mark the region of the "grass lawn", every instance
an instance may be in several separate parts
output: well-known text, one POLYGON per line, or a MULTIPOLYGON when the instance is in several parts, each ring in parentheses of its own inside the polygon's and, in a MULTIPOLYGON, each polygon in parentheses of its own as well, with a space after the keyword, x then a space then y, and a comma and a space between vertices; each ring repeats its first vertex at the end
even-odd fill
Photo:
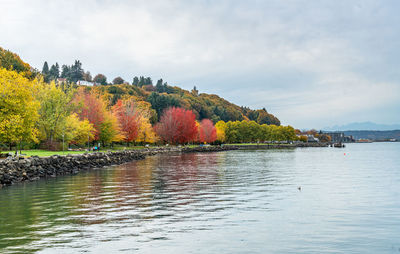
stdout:
MULTIPOLYGON (((22 150, 22 155, 31 156, 39 156, 43 157, 47 156, 58 155, 77 154, 81 154, 86 152, 84 151, 65 151, 63 154, 63 151, 56 151, 38 150, 22 150)), ((3 151, 0 153, 10 153, 14 154, 16 152, 14 151, 3 151)))
MULTIPOLYGON (((41 150, 37 149, 39 150, 22 150, 22 155, 29 156, 36 156, 45 157, 55 155, 59 155, 78 154, 82 154, 86 152, 87 151, 55 151, 41 150)), ((109 148, 99 151, 102 152, 106 152, 108 151, 115 152, 124 150, 125 147, 116 147, 114 148, 109 148)), ((126 147, 127 150, 135 150, 142 149, 145 147, 141 146, 133 146, 131 147, 126 147)), ((0 153, 10 153, 14 154, 16 152, 14 151, 1 151, 0 153)))

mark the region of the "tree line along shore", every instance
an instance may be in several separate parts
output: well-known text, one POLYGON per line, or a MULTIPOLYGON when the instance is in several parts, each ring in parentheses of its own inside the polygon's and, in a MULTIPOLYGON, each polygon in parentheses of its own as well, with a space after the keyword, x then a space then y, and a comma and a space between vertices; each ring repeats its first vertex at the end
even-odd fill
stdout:
POLYGON ((258 143, 282 141, 289 142, 299 140, 298 131, 290 126, 281 126, 279 120, 264 109, 253 110, 235 105, 217 96, 201 93, 195 88, 190 92, 177 87, 173 87, 159 79, 154 87, 151 78, 134 77, 132 84, 118 79, 111 84, 104 81, 105 76, 101 74, 103 82, 92 82, 95 86, 79 85, 80 79, 95 81, 99 79, 92 79, 89 73, 83 70, 79 61, 70 66, 64 65, 60 74, 58 63, 49 68, 46 62, 41 73, 21 60, 17 55, 0 47, 0 150, 9 152, 11 151, 39 149, 52 151, 112 149, 116 147, 130 147, 140 145, 158 145, 244 143, 251 142, 258 143))

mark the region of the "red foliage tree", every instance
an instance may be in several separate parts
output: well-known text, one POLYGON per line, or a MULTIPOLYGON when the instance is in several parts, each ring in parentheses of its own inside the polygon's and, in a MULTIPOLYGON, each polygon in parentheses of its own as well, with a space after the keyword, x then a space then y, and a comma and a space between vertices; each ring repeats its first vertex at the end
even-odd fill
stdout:
POLYGON ((116 104, 113 107, 113 112, 114 114, 117 118, 124 137, 124 141, 126 142, 130 142, 135 141, 138 135, 139 123, 139 115, 137 111, 135 110, 134 105, 127 103, 124 104, 121 100, 118 100, 116 104))
POLYGON ((175 144, 181 144, 189 142, 194 140, 198 132, 195 119, 195 114, 190 110, 186 110, 182 108, 177 108, 173 107, 164 111, 159 123, 156 124, 155 128, 156 132, 162 140, 175 144))
POLYGON ((200 124, 199 137, 200 135, 200 142, 212 143, 213 142, 217 139, 217 135, 215 126, 214 125, 211 120, 207 119, 203 119, 200 124))
POLYGON ((91 123, 94 125, 95 131, 95 140, 99 140, 101 124, 104 120, 105 109, 105 105, 102 99, 96 94, 92 92, 87 92, 83 89, 79 89, 73 101, 79 106, 77 112, 76 112, 81 120, 87 119, 91 123))

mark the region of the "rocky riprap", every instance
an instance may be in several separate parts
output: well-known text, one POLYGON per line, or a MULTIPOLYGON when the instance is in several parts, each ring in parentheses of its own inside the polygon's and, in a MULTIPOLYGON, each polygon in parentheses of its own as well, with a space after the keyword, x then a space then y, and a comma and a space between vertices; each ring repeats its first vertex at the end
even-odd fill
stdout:
POLYGON ((70 155, 62 156, 56 155, 48 157, 39 157, 35 156, 29 157, 9 157, 4 160, 0 161, 0 185, 9 185, 13 183, 29 180, 36 180, 40 178, 50 177, 54 177, 58 175, 75 174, 84 169, 100 168, 105 166, 121 164, 129 161, 143 159, 145 158, 145 154, 139 151, 121 151, 123 152, 103 153, 91 153, 76 155, 70 155))
POLYGON ((28 157, 9 157, 0 161, 0 187, 4 185, 10 185, 17 182, 37 180, 43 178, 55 177, 59 175, 64 175, 75 174, 82 170, 93 169, 113 165, 119 165, 130 161, 143 159, 147 156, 163 153, 196 152, 212 152, 230 150, 236 150, 237 148, 230 147, 208 146, 191 148, 185 147, 167 147, 147 149, 137 150, 131 150, 116 152, 106 152, 88 153, 76 155, 65 155, 67 156, 56 155, 48 157, 40 157, 36 156, 28 157))

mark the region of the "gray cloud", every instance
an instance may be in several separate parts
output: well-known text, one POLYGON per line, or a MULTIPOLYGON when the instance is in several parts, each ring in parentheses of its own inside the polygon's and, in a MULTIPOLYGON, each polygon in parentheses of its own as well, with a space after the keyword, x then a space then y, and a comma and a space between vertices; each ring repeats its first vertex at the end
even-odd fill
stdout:
POLYGON ((104 73, 111 79, 119 75, 130 81, 134 75, 149 75, 156 79, 162 77, 170 83, 189 89, 196 85, 201 91, 218 94, 238 104, 259 108, 263 107, 275 114, 285 123, 302 128, 327 126, 355 121, 369 120, 387 124, 400 122, 398 111, 400 105, 399 64, 399 54, 398 47, 400 18, 397 14, 400 6, 397 1, 222 1, 117 1, 0 1, 4 15, 0 15, 0 45, 18 53, 35 67, 40 68, 45 60, 51 63, 72 63, 74 59, 81 59, 86 70, 96 73, 104 73))

